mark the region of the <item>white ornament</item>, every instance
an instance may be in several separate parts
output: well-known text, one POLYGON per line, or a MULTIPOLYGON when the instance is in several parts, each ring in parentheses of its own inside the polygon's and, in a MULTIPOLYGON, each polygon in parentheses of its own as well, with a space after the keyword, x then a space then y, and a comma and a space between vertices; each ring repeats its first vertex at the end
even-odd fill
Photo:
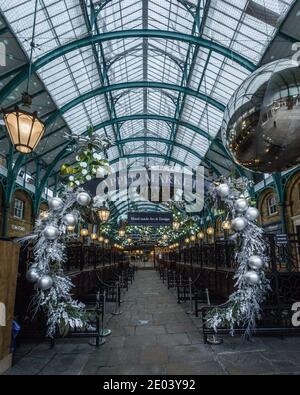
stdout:
POLYGON ((70 176, 69 179, 69 181, 74 181, 75 177, 74 179, 74 176, 70 176))
POLYGON ((83 206, 87 206, 89 205, 91 201, 91 197, 86 192, 82 192, 77 195, 77 201, 79 205, 83 206))
POLYGON ((63 223, 67 226, 76 226, 77 222, 77 218, 74 214, 70 213, 68 214, 66 214, 63 219, 63 223))
POLYGON ((245 215, 248 220, 250 221, 254 221, 258 219, 260 215, 259 211, 255 208, 253 207, 249 207, 245 215))
POLYGON ((35 268, 31 268, 27 271, 26 275, 26 279, 31 283, 35 283, 39 280, 40 276, 40 275, 39 271, 35 268))
POLYGON ((241 232, 242 231, 246 228, 248 224, 247 220, 243 217, 238 217, 234 219, 233 218, 231 225, 233 230, 237 232, 241 232))
POLYGON ((85 162, 81 162, 80 165, 82 168, 86 168, 87 167, 87 163, 85 162))
POLYGON ((59 231, 58 228, 52 225, 48 225, 44 230, 44 235, 47 240, 51 240, 52 241, 57 239, 59 235, 59 231))
POLYGON ((257 255, 250 257, 249 261, 248 262, 250 268, 254 270, 259 270, 263 268, 264 266, 263 260, 262 260, 260 256, 255 256, 257 255))
POLYGON ((53 280, 50 276, 46 275, 43 275, 38 281, 37 285, 39 289, 43 290, 44 291, 49 290, 53 285, 53 280))
POLYGON ((249 207, 248 203, 246 199, 239 199, 235 202, 234 206, 236 211, 240 213, 244 213, 249 207))
POLYGON ((221 198, 225 198, 229 196, 230 192, 230 187, 226 184, 220 184, 217 188, 217 193, 221 198))
POLYGON ((63 207, 63 203, 62 199, 58 198, 59 197, 55 197, 51 199, 50 199, 48 203, 49 204, 49 208, 55 211, 59 210, 63 207))
POLYGON ((249 285, 258 285, 260 282, 260 278, 257 272, 255 271, 248 271, 244 276, 245 279, 249 285))
POLYGON ((89 175, 87 175, 86 178, 87 181, 89 181, 93 178, 89 175))
POLYGON ((96 178, 104 178, 107 173, 104 167, 99 167, 96 172, 96 178))
POLYGON ((85 169, 83 169, 82 172, 83 175, 87 175, 88 173, 89 172, 85 169))

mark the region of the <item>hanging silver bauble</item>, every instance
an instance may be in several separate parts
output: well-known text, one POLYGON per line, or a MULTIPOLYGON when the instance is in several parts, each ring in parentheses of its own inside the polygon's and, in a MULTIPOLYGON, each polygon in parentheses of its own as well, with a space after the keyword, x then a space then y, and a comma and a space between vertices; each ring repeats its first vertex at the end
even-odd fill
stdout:
POLYGON ((254 207, 250 207, 246 212, 245 217, 250 221, 254 221, 258 219, 260 215, 259 210, 254 207))
POLYGON ((217 195, 218 193, 219 197, 224 198, 228 197, 230 193, 230 188, 228 184, 220 184, 217 188, 217 195))
POLYGON ((267 173, 281 172, 300 164, 300 140, 299 136, 300 120, 300 104, 299 100, 300 82, 300 68, 298 62, 293 61, 292 57, 278 60, 264 65, 248 77, 245 81, 235 92, 228 104, 225 114, 222 127, 222 136, 224 144, 236 163, 252 171, 267 173))
POLYGON ((234 207, 236 211, 240 213, 244 213, 249 207, 249 205, 246 199, 240 198, 242 199, 238 199, 234 204, 234 207))
POLYGON ((245 279, 249 285, 258 285, 260 282, 260 278, 257 272, 255 271, 248 271, 244 276, 245 279))
POLYGON ((248 262, 249 267, 254 270, 259 270, 263 268, 264 267, 264 263, 261 257, 256 255, 251 257, 250 258, 248 262))
POLYGON ((238 217, 234 219, 233 218, 231 225, 233 230, 237 232, 240 232, 244 230, 247 226, 248 225, 248 221, 243 217, 238 217))
POLYGON ((55 198, 51 198, 48 203, 49 204, 49 208, 55 211, 59 210, 63 207, 64 203, 63 203, 62 199, 61 199, 58 197, 53 197, 55 198))
POLYGON ((76 216, 74 214, 70 213, 68 214, 66 214, 63 218, 63 223, 67 226, 75 226, 77 225, 77 221, 78 221, 76 216))
POLYGON ((79 205, 84 206, 88 206, 90 204, 91 200, 91 198, 88 193, 84 192, 80 192, 77 196, 77 201, 79 205))
POLYGON ((31 268, 27 271, 26 276, 26 278, 28 282, 32 283, 36 283, 39 280, 40 276, 40 272, 35 268, 31 268))
POLYGON ((59 231, 57 227, 52 225, 48 225, 44 230, 44 235, 47 240, 52 240, 52 241, 57 239, 59 235, 59 231))
POLYGON ((53 280, 50 276, 46 275, 43 275, 38 281, 37 285, 39 289, 43 290, 44 291, 49 290, 53 285, 53 280))

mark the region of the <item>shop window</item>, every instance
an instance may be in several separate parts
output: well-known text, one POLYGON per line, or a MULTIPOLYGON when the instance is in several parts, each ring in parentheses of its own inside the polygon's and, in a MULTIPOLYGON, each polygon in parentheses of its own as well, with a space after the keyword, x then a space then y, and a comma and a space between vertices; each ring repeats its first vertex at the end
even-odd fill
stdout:
POLYGON ((23 201, 19 199, 15 199, 14 202, 14 217, 18 219, 23 219, 24 217, 24 203, 23 201))
POLYGON ((274 196, 270 196, 267 201, 268 209, 268 215, 270 216, 274 215, 278 213, 277 202, 276 197, 274 196))

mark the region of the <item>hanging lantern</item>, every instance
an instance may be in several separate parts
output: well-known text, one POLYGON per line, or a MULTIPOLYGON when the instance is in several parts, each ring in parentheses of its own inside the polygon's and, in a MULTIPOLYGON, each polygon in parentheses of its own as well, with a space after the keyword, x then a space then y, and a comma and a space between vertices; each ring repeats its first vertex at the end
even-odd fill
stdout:
POLYGON ((166 235, 163 235, 163 240, 166 241, 168 240, 168 235, 164 234, 166 235))
POLYGON ((173 224, 173 230, 175 231, 179 230, 180 226, 180 223, 176 221, 174 221, 173 224))
POLYGON ((87 237, 89 233, 88 229, 82 228, 84 229, 81 229, 80 233, 82 237, 87 237))
POLYGON ((119 233, 119 237, 123 238, 123 236, 124 238, 126 233, 125 229, 120 229, 118 233, 119 233))
POLYGON ((109 244, 109 240, 108 239, 104 239, 104 244, 107 244, 105 245, 109 244))
POLYGON ((202 230, 201 232, 199 232, 197 236, 199 238, 197 239, 203 240, 205 238, 205 234, 202 230))
POLYGON ((222 226, 223 230, 227 231, 231 230, 231 222, 229 221, 224 221, 222 224, 222 226))
POLYGON ((73 233, 75 230, 75 226, 71 225, 68 225, 67 227, 67 231, 71 233, 73 233))
POLYGON ((93 233, 91 235, 91 239, 93 240, 97 240, 98 238, 97 234, 93 233))
POLYGON ((130 245, 132 243, 132 239, 130 238, 128 238, 127 241, 130 245))
POLYGON ((21 110, 17 105, 14 110, 9 111, 5 110, 2 110, 4 117, 4 121, 10 137, 11 141, 14 146, 16 150, 24 154, 28 154, 34 151, 41 139, 45 131, 45 125, 38 117, 36 112, 32 113, 21 110))
POLYGON ((212 227, 208 227, 207 230, 207 234, 211 236, 214 235, 214 228, 212 227))
POLYGON ((102 236, 101 235, 98 239, 99 242, 103 243, 104 241, 104 237, 102 236))
POLYGON ((186 238, 185 241, 186 244, 189 244, 190 240, 189 238, 186 238))
POLYGON ((191 235, 190 240, 193 242, 197 241, 196 240, 196 236, 195 235, 191 235))
POLYGON ((108 218, 109 220, 110 213, 109 209, 105 206, 105 203, 103 206, 99 208, 98 213, 99 218, 101 222, 107 222, 108 218))

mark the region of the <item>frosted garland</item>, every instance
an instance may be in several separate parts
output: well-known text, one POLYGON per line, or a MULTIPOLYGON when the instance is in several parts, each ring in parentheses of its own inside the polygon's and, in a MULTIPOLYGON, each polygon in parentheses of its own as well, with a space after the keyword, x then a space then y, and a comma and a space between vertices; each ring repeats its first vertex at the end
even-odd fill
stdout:
POLYGON ((66 251, 65 238, 67 231, 67 226, 64 220, 66 214, 72 213, 79 221, 81 213, 76 209, 78 192, 70 191, 65 194, 62 200, 62 207, 58 209, 50 209, 47 217, 37 220, 33 234, 19 240, 22 243, 32 240, 34 244, 33 254, 34 258, 29 268, 28 275, 33 271, 38 274, 38 278, 33 278, 31 282, 36 282, 36 293, 33 299, 31 307, 34 309, 34 313, 41 309, 47 314, 47 335, 52 338, 58 329, 62 334, 67 332, 71 328, 83 328, 85 325, 85 306, 72 298, 72 292, 73 285, 70 279, 63 274, 63 264, 66 259, 65 249, 66 251), (53 241, 47 237, 46 228, 50 226, 58 230, 57 236, 53 241), (43 289, 39 281, 44 278, 50 278, 49 288, 43 289))
POLYGON ((216 333, 219 328, 229 328, 232 335, 234 334, 236 326, 245 328, 245 335, 249 336, 256 330, 256 322, 260 315, 261 311, 261 307, 271 289, 269 281, 266 276, 266 270, 268 266, 267 247, 266 243, 263 237, 264 231, 256 224, 255 217, 255 210, 244 207, 246 199, 240 196, 245 195, 249 186, 249 180, 243 179, 238 181, 230 180, 223 180, 223 184, 211 187, 209 195, 216 209, 222 201, 228 211, 228 218, 233 219, 233 226, 235 218, 241 218, 246 221, 244 229, 240 228, 233 237, 237 244, 236 260, 238 267, 234 277, 236 290, 229 298, 228 302, 224 306, 213 308, 208 315, 206 323, 208 327, 213 328, 216 333), (252 256, 256 267, 250 267, 249 261, 252 256), (247 212, 250 219, 247 218, 247 212))

